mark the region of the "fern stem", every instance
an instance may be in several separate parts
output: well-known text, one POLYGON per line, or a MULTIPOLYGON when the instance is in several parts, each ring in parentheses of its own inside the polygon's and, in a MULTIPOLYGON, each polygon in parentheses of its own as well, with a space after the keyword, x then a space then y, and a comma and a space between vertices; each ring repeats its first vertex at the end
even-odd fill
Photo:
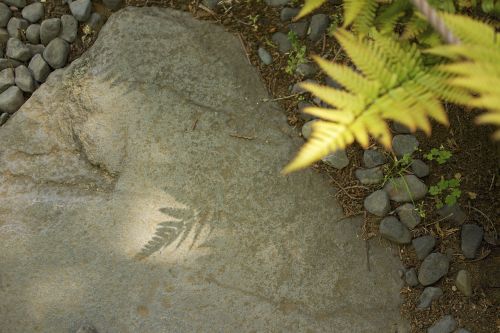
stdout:
POLYGON ((460 43, 460 41, 445 24, 444 20, 440 17, 435 9, 431 7, 427 0, 411 0, 412 4, 424 15, 426 19, 431 25, 444 39, 446 43, 451 44, 456 44, 460 43))

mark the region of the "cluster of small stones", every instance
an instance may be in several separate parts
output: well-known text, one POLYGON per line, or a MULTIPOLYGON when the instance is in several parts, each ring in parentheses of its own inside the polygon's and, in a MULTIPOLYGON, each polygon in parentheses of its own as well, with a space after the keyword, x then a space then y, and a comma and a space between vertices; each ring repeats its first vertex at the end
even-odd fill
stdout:
MULTIPOLYGON (((71 15, 63 15, 59 18, 44 18, 45 14, 44 4, 40 1, 27 4, 26 0, 3 0, 0 4, 0 126, 4 124, 12 114, 16 112, 36 89, 44 82, 52 71, 66 66, 70 50, 70 44, 75 42, 78 34, 79 25, 86 26, 91 30, 96 30, 102 23, 101 15, 92 11, 92 5, 91 0, 64 1, 69 5, 71 15)), ((105 0, 104 4, 114 10, 120 6, 122 0, 105 0)))

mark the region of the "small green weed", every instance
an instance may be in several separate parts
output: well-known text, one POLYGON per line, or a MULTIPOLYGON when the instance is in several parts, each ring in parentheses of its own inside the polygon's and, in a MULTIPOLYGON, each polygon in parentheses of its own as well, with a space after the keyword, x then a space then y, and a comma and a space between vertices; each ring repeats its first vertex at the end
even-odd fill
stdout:
POLYGON ((451 206, 457 202, 461 195, 460 184, 461 181, 459 173, 454 178, 445 180, 442 176, 441 180, 437 184, 430 187, 429 190, 429 194, 434 197, 436 203, 436 207, 439 208, 443 207, 445 204, 451 206))
POLYGON ((292 48, 288 55, 288 59, 286 69, 285 67, 285 72, 290 75, 293 75, 298 65, 308 62, 306 60, 306 46, 301 44, 296 33, 292 31, 289 31, 288 38, 291 42, 292 48))
POLYGON ((452 157, 452 153, 448 150, 446 149, 442 146, 439 147, 441 148, 432 148, 430 152, 428 154, 424 154, 424 156, 427 160, 431 161, 435 160, 439 165, 444 164, 452 157))
POLYGON ((258 24, 257 24, 260 17, 260 15, 256 14, 258 15, 248 15, 247 17, 249 20, 249 25, 251 25, 254 31, 257 31, 258 29, 258 24))
POLYGON ((405 154, 399 159, 394 159, 394 163, 390 166, 386 166, 384 172, 384 180, 382 184, 382 186, 384 185, 390 180, 396 177, 401 177, 405 175, 407 170, 411 165, 413 161, 413 160, 410 154, 405 154))

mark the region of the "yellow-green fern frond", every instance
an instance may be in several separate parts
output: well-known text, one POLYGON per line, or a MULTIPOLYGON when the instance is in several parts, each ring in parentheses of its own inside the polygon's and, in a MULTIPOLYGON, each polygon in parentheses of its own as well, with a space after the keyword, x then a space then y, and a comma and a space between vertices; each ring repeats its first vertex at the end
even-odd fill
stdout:
POLYGON ((370 22, 373 20, 377 6, 376 0, 344 0, 343 7, 344 5, 344 27, 351 25, 356 19, 358 26, 369 26, 370 22))
POLYGON ((407 0, 394 0, 389 4, 380 8, 375 19, 374 23, 378 31, 379 31, 383 34, 391 34, 395 31, 398 21, 406 15, 406 11, 411 8, 411 3, 407 0))
POLYGON ((326 0, 305 0, 304 5, 301 9, 299 13, 294 19, 295 20, 302 18, 321 6, 322 4, 326 2, 326 0))

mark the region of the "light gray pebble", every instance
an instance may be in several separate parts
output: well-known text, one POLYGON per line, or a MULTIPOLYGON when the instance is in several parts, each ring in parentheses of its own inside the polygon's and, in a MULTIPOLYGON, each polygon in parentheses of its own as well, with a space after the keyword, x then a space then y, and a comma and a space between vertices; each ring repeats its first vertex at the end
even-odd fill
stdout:
POLYGON ((363 154, 363 162, 365 167, 370 168, 376 167, 385 164, 386 160, 385 156, 380 152, 376 150, 365 150, 363 154))
POLYGON ((277 32, 272 35, 272 41, 279 46, 278 47, 278 48, 281 53, 285 53, 291 50, 292 46, 290 40, 289 40, 287 35, 281 32, 277 32))
POLYGON ((401 222, 407 226, 410 230, 414 229, 420 222, 421 218, 416 210, 414 205, 410 203, 405 203, 397 208, 396 211, 401 222))
POLYGON ((411 130, 407 127, 404 125, 397 122, 394 122, 392 126, 392 127, 394 131, 395 132, 399 134, 410 134, 411 132, 411 130))
POLYGON ((17 111, 21 107, 24 102, 24 97, 22 92, 17 86, 12 86, 0 94, 0 111, 6 112, 11 114, 17 111))
POLYGON ((310 136, 312 132, 312 126, 319 120, 313 120, 306 122, 302 127, 301 133, 302 131, 302 136, 306 139, 308 139, 310 136))
POLYGON ((460 225, 464 223, 467 217, 466 213, 462 210, 458 204, 454 204, 450 206, 449 205, 445 205, 436 211, 440 217, 441 217, 445 220, 450 221, 458 225, 460 225))
POLYGON ((294 32, 298 37, 305 37, 307 32, 308 24, 308 22, 306 21, 301 21, 299 22, 295 22, 288 25, 289 30, 294 32))
POLYGON ((42 21, 40 28, 40 40, 43 45, 48 45, 50 41, 51 41, 59 36, 61 29, 61 20, 58 18, 52 18, 42 21))
POLYGON ((426 185, 419 179, 413 175, 407 175, 389 180, 384 187, 384 190, 388 193, 391 200, 398 202, 411 202, 415 200, 419 200, 424 198, 427 193, 428 189, 426 185))
POLYGON ((4 125, 7 121, 9 117, 9 114, 7 113, 1 113, 0 116, 0 126, 4 125))
POLYGON ((453 333, 471 333, 471 332, 463 328, 461 328, 457 330, 453 333))
POLYGON ((22 17, 32 23, 38 22, 44 15, 44 7, 42 3, 38 2, 35 2, 25 7, 22 11, 22 17))
POLYGON ((295 73, 305 78, 309 78, 314 76, 317 72, 318 71, 316 67, 312 64, 308 63, 302 63, 297 66, 295 73))
POLYGON ((344 168, 349 165, 349 160, 347 155, 345 151, 341 149, 329 154, 321 160, 326 164, 330 166, 340 170, 344 168))
POLYGON ((263 47, 259 47, 258 52, 259 57, 264 64, 266 65, 270 65, 273 61, 271 54, 265 49, 263 47))
POLYGON ((16 84, 22 91, 32 93, 35 89, 35 82, 32 75, 31 71, 24 65, 20 65, 22 66, 18 66, 15 70, 15 82, 16 84))
POLYGON ((90 0, 75 0, 69 4, 70 10, 72 14, 78 21, 83 22, 87 21, 90 17, 91 13, 92 4, 90 0))
POLYGON ((50 72, 50 67, 40 54, 36 54, 31 60, 28 67, 33 74, 34 79, 39 82, 45 82, 46 79, 50 72))
POLYGON ((61 38, 55 38, 48 44, 43 53, 43 57, 50 66, 55 69, 61 68, 65 66, 69 53, 69 44, 61 38))
POLYGON ((10 59, 0 58, 0 71, 7 68, 14 68, 22 64, 22 63, 16 60, 12 59, 10 59))
POLYGON ((32 55, 30 50, 23 42, 16 38, 10 38, 7 43, 6 53, 6 57, 21 61, 27 61, 31 58, 31 54, 32 55))
POLYGON ((101 25, 102 21, 102 17, 99 13, 95 12, 93 13, 92 13, 90 17, 85 23, 87 25, 93 30, 95 31, 98 30, 101 25))
POLYGON ((405 273, 405 280, 407 285, 411 287, 416 287, 419 283, 417 276, 417 274, 415 268, 410 268, 412 269, 408 269, 405 273))
POLYGON ((428 328, 427 333, 452 333, 457 327, 457 323, 455 319, 450 315, 446 315, 440 319, 430 327, 428 328))
POLYGON ((484 234, 483 228, 477 225, 473 224, 463 224, 461 232, 461 249, 465 257, 469 259, 474 259, 479 248, 481 244, 484 234))
POLYGON ((6 46, 7 42, 10 37, 10 36, 7 30, 2 28, 0 28, 0 47, 3 48, 6 46))
POLYGON ((414 174, 418 177, 421 178, 425 177, 429 175, 429 167, 426 163, 419 159, 416 159, 412 161, 411 165, 411 169, 414 174))
POLYGON ((423 260, 431 253, 434 248, 436 244, 436 240, 433 236, 427 235, 413 239, 412 244, 415 250, 417 257, 419 260, 423 260))
POLYGON ((266 4, 270 6, 277 7, 287 5, 289 2, 289 0, 265 0, 266 4))
POLYGON ((382 190, 377 190, 366 197, 364 201, 364 208, 370 213, 377 216, 382 217, 388 214, 390 210, 390 203, 389 198, 386 192, 382 190))
POLYGON ((39 44, 40 42, 40 25, 38 24, 31 24, 26 30, 26 38, 29 43, 34 44, 39 44))
POLYGON ((281 21, 289 21, 295 17, 300 11, 300 9, 296 8, 294 8, 286 7, 282 9, 280 13, 280 17, 281 21))
POLYGON ((380 235, 385 238, 389 240, 398 244, 407 244, 411 242, 411 234, 407 227, 402 224, 396 217, 391 216, 387 216, 380 222, 379 231, 380 235))
POLYGON ((305 108, 309 107, 314 106, 312 103, 305 101, 301 101, 298 103, 298 107, 299 115, 303 120, 308 121, 315 119, 315 117, 309 114, 304 112, 305 108))
POLYGON ((464 270, 460 270, 457 274, 455 282, 455 284, 458 290, 462 292, 465 296, 472 296, 472 284, 471 277, 468 271, 464 270))
POLYGON ((329 25, 329 20, 328 15, 324 14, 317 14, 312 16, 311 21, 309 28, 309 39, 312 41, 316 41, 322 38, 325 32, 329 25))
POLYGON ((14 70, 11 68, 7 68, 0 71, 0 93, 4 91, 11 86, 15 85, 15 81, 14 70))
POLYGON ((437 287, 426 287, 423 291, 419 298, 419 303, 417 306, 418 309, 424 309, 430 307, 433 301, 439 299, 443 294, 443 292, 441 288, 437 287))
POLYGON ((397 157, 402 157, 406 154, 411 154, 417 150, 419 143, 415 136, 411 135, 404 135, 400 134, 394 136, 392 142, 392 147, 394 152, 397 157))
POLYGON ((22 8, 26 6, 26 0, 4 0, 5 4, 9 5, 10 6, 14 6, 18 8, 22 8))
POLYGON ((62 16, 61 17, 61 29, 59 37, 66 41, 70 43, 74 42, 77 36, 78 26, 78 21, 71 15, 64 15, 62 16))
POLYGON ((384 177, 382 169, 379 167, 374 167, 376 168, 362 169, 358 169, 355 171, 355 175, 358 180, 364 185, 371 185, 380 183, 383 179, 384 177))
POLYGON ((26 44, 27 46, 30 50, 32 55, 34 55, 38 54, 42 55, 45 49, 45 46, 42 44, 26 44))
MULTIPOLYGON (((108 8, 112 10, 115 10, 119 8, 122 4, 122 0, 103 0, 103 4, 108 8)), ((215 8, 220 0, 204 0, 203 2, 205 6, 206 6, 211 9, 215 9, 215 8)))
POLYGON ((0 27, 6 27, 9 21, 12 16, 12 13, 8 6, 3 3, 0 3, 0 27))
POLYGON ((419 281, 422 285, 427 286, 432 284, 436 282, 448 273, 449 265, 449 258, 445 254, 437 253, 431 253, 425 258, 420 267, 418 277, 419 281))
POLYGON ((27 20, 18 18, 16 17, 12 17, 9 21, 7 25, 7 30, 10 36, 16 38, 21 39, 23 35, 21 31, 26 31, 29 25, 29 23, 27 20))

